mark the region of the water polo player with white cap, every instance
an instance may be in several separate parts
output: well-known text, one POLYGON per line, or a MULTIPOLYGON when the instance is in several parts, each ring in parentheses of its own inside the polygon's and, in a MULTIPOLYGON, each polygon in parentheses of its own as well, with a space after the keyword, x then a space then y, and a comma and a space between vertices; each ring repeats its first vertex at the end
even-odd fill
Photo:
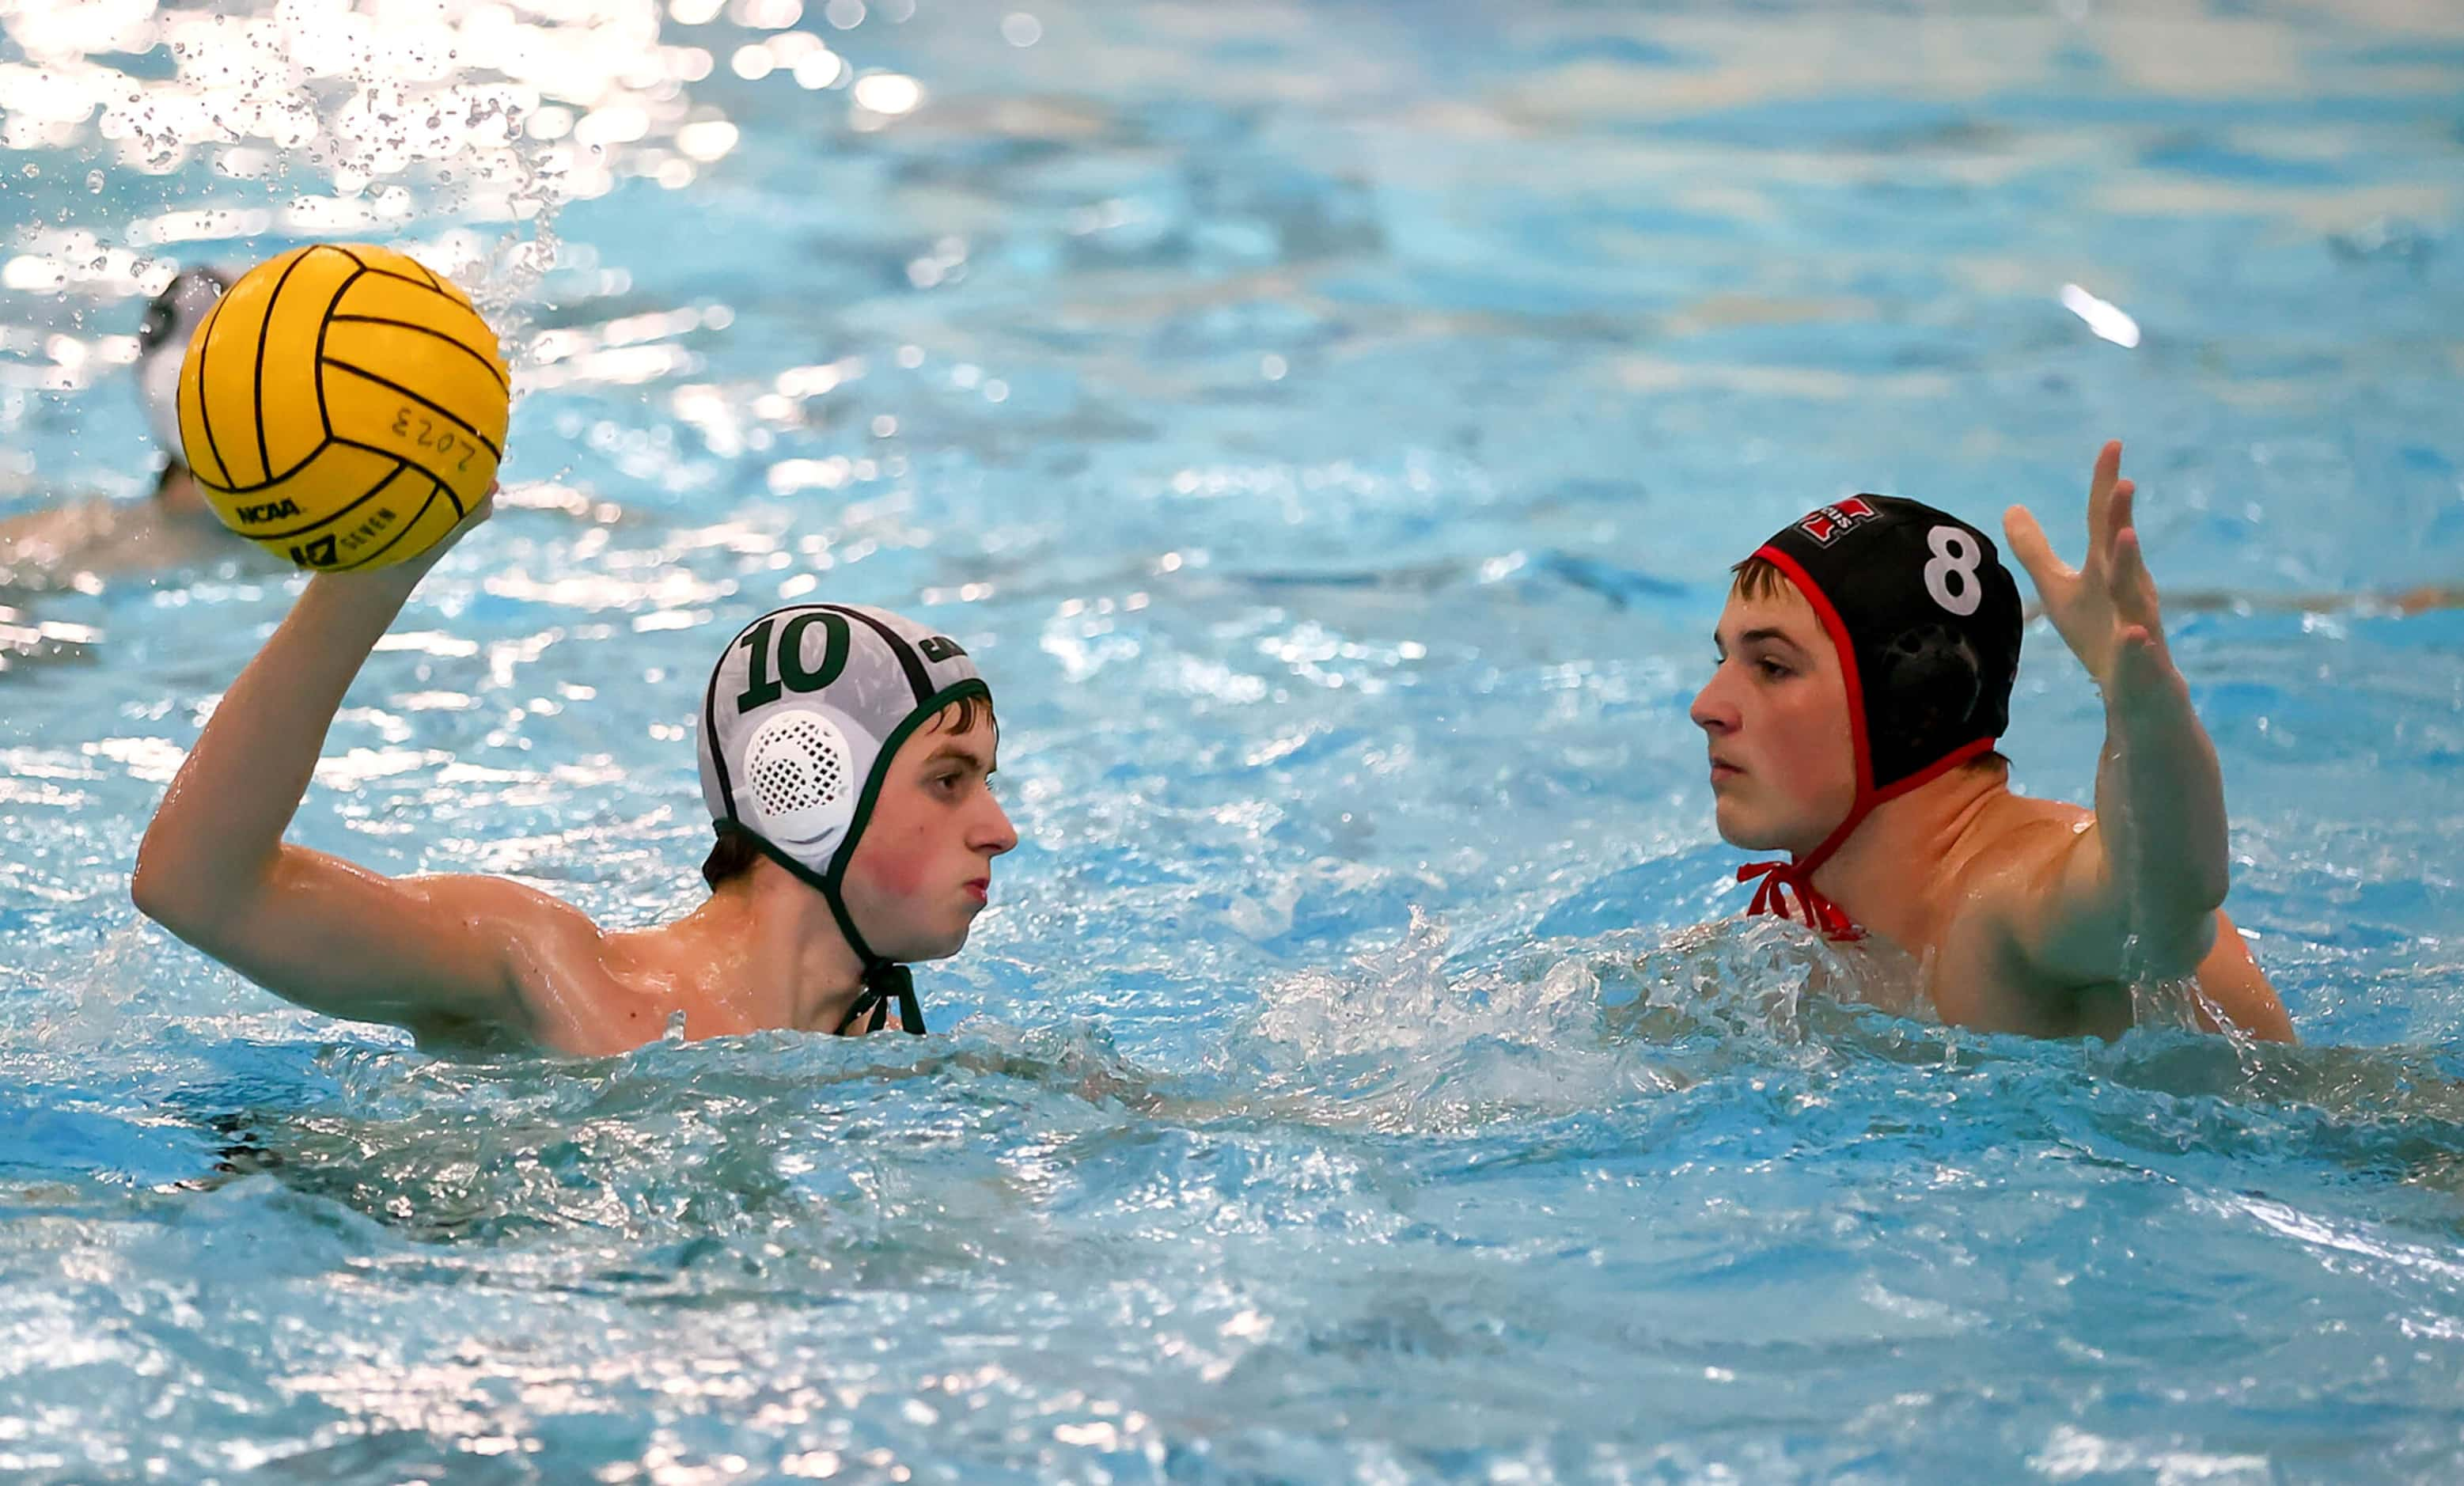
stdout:
POLYGON ((165 463, 147 501, 77 500, 0 522, 0 582, 41 586, 46 573, 112 572, 173 565, 213 554, 242 550, 209 510, 184 459, 176 410, 176 390, 183 356, 199 324, 237 275, 217 266, 182 270, 148 301, 137 330, 136 390, 144 420, 165 463))
POLYGON ((138 351, 135 370, 141 404, 159 449, 168 457, 171 471, 186 472, 177 404, 178 385, 183 360, 189 342, 209 312, 236 280, 237 273, 209 264, 181 271, 148 303, 137 334, 138 351))
POLYGON ((989 716, 991 694, 967 654, 946 637, 886 611, 847 605, 807 604, 775 611, 747 625, 723 654, 707 686, 701 716, 699 759, 703 796, 722 841, 704 869, 715 889, 731 876, 742 853, 727 849, 738 838, 820 894, 863 969, 863 992, 836 1030, 846 1032, 869 1014, 868 1031, 883 1027, 895 998, 903 1030, 919 1035, 927 1031, 906 961, 954 953, 983 894, 974 882, 951 885, 975 896, 943 903, 876 902, 869 935, 848 905, 848 868, 871 819, 891 761, 911 736, 950 710, 979 702, 989 716))
POLYGON ((282 998, 329 1015, 408 1027, 424 1043, 527 1045, 589 1056, 626 1051, 679 1027, 689 1039, 775 1029, 842 1032, 885 1027, 894 1001, 905 1031, 926 1030, 906 964, 957 953, 989 897, 992 862, 1018 840, 989 786, 999 741, 989 690, 961 647, 945 634, 873 608, 807 603, 762 616, 731 638, 701 698, 702 788, 721 839, 702 869, 712 893, 680 918, 640 929, 605 930, 576 907, 511 879, 473 875, 389 877, 283 839, 348 685, 425 573, 492 509, 484 502, 438 546, 394 566, 314 575, 284 623, 211 711, 145 836, 131 889, 142 911, 282 998))
POLYGON ((1720 664, 1690 710, 1706 735, 1719 830, 1732 844, 1791 854, 1740 869, 1759 884, 1748 913, 1784 913, 1841 941, 1870 933, 1916 956, 1931 1004, 1952 1023, 2051 1036, 2117 1035, 2131 1023, 2133 984, 2194 978, 2201 1019, 2261 1037, 2291 1038, 2282 1006, 2220 908, 2230 872, 2219 766, 2164 642, 2155 591, 2131 523, 2132 485, 2119 476, 2120 445, 2101 454, 2089 492, 2089 558, 2079 572, 2059 563, 2026 509, 2012 507, 2005 530, 2058 630, 2103 692, 2108 729, 2093 810, 2012 794, 1999 753, 2023 629, 2019 592, 1990 539, 1969 524, 1917 501, 1868 494, 1841 499, 1790 523, 1739 565, 1715 635, 1720 664))

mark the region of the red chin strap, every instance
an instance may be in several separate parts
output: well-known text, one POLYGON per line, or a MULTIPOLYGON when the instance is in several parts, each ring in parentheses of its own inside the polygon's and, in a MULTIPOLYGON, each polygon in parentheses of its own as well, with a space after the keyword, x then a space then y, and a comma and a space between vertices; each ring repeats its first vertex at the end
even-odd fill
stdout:
POLYGON ((1775 912, 1783 918, 1799 916, 1828 939, 1845 942, 1862 938, 1862 932, 1837 906, 1813 886, 1810 868, 1775 860, 1738 867, 1738 881, 1762 878, 1748 910, 1748 917, 1775 912), (1797 895, 1793 911, 1785 894, 1792 889, 1797 895))
POLYGON ((1847 943, 1863 937, 1863 931, 1813 884, 1814 873, 1837 850, 1874 809, 1991 750, 1998 740, 1985 737, 1962 746, 1923 770, 1880 791, 1874 788, 1866 715, 1856 655, 1847 627, 1827 597, 1795 559, 1776 547, 1766 545, 1754 555, 1770 561, 1789 577, 1823 623, 1841 664, 1851 724, 1858 789, 1854 803, 1842 822, 1812 851, 1797 859, 1750 863, 1738 868, 1737 881, 1761 880, 1747 912, 1749 917, 1768 913, 1799 918, 1827 938, 1847 943), (1796 899, 1793 912, 1787 897, 1792 891, 1796 899))
MULTIPOLYGON (((1923 785, 1993 749, 1997 740, 1986 737, 1963 746, 1922 771, 1883 791, 1863 790, 1843 821, 1813 851, 1792 862, 1769 861, 1741 866, 1736 875, 1740 882, 1762 879, 1747 911, 1749 917, 1772 912, 1784 917, 1797 917, 1829 939, 1845 942, 1860 939, 1864 934, 1845 913, 1813 885, 1813 876, 1879 805, 1923 785), (1792 890, 1796 898, 1793 911, 1785 897, 1792 890)), ((1861 737, 1859 750, 1861 764, 1863 754, 1861 737)))

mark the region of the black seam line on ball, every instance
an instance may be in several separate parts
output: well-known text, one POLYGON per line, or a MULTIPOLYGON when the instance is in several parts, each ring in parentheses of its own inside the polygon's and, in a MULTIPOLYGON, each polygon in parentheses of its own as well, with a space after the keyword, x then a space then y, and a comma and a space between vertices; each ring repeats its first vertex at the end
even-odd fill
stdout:
POLYGON ((443 493, 444 488, 439 483, 416 513, 403 524, 385 544, 369 555, 335 571, 348 571, 371 564, 403 539, 417 524, 433 506, 437 494, 443 493))
POLYGON ((501 450, 494 441, 453 413, 411 389, 352 363, 327 359, 325 365, 359 377, 408 398, 434 412, 475 439, 501 462, 501 450))
MULTIPOLYGON (((509 390, 507 379, 484 355, 467 343, 443 331, 414 322, 386 317, 337 313, 327 317, 329 323, 356 323, 385 325, 440 339, 463 352, 476 361, 500 387, 509 390)), ((320 339, 319 354, 321 359, 324 351, 320 339)))

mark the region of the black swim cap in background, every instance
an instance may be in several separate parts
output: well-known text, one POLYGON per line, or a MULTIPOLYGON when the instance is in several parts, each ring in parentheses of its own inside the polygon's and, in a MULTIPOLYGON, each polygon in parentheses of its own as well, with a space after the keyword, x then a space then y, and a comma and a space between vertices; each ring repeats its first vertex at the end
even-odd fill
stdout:
POLYGON ((1783 528, 1754 554, 1779 566, 1820 614, 1841 658, 1858 741, 1859 795, 1886 795, 1964 751, 1971 757, 1991 747, 2004 730, 2020 651, 2024 617, 2018 588, 1991 539, 1969 523, 1913 499, 1865 494, 1840 499, 1783 528))

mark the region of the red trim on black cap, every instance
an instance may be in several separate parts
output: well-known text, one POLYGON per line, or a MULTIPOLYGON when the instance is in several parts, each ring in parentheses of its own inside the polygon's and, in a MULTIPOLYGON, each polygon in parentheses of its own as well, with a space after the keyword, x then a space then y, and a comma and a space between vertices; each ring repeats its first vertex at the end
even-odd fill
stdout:
POLYGON ((1874 790, 1866 710, 1853 640, 1836 607, 1799 562, 1777 547, 1766 544, 1754 553, 1788 577, 1816 614, 1832 641, 1843 672, 1855 756, 1856 798, 1845 819, 1810 853, 1786 863, 1774 861, 1746 864, 1737 870, 1738 881, 1762 880, 1749 907, 1748 917, 1772 911, 1791 917, 1786 893, 1794 891, 1799 911, 1807 925, 1834 939, 1854 940, 1862 935, 1844 911, 1815 888, 1811 878, 1879 805, 1907 793, 1992 750, 1997 740, 1989 736, 1959 747, 1932 764, 1881 791, 1874 790))
POLYGON ((1855 755, 1857 792, 1860 799, 1871 791, 1873 777, 1861 684, 1853 639, 1835 606, 1803 567, 1793 557, 1775 546, 1766 544, 1753 555, 1781 570, 1806 598, 1829 634, 1840 663, 1845 681, 1855 755))

